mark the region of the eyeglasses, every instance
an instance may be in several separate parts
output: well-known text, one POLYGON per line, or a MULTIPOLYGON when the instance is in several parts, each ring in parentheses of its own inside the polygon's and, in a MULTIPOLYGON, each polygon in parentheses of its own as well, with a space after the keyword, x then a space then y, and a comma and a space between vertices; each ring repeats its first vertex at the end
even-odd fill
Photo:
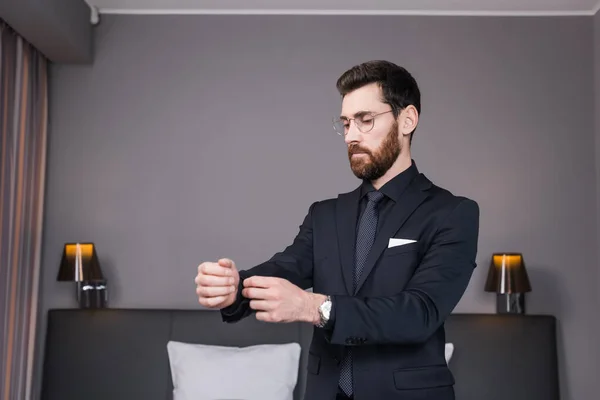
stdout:
POLYGON ((349 130, 350 124, 353 120, 358 130, 363 133, 367 133, 373 129, 375 121, 375 117, 384 114, 395 111, 393 109, 378 113, 365 112, 361 112, 357 114, 354 118, 334 118, 333 123, 334 129, 338 135, 345 136, 349 130))

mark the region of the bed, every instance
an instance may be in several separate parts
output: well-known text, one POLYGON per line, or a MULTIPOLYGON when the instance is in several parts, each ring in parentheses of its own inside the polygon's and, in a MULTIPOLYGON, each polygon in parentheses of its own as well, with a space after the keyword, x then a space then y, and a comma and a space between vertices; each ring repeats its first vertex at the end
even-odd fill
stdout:
MULTIPOLYGON (((303 399, 308 351, 312 329, 307 323, 271 324, 258 321, 251 317, 234 324, 223 324, 219 312, 207 310, 123 309, 84 310, 80 309, 55 309, 48 312, 41 396, 42 400, 130 400, 135 399, 154 400, 171 400, 173 396, 173 384, 167 344, 173 342, 242 348, 259 345, 298 343, 300 351, 297 366, 297 383, 293 389, 293 400, 303 399)), ((547 315, 466 314, 452 314, 446 322, 447 343, 452 343, 453 351, 448 364, 455 377, 456 400, 559 400, 559 390, 555 317, 547 315)), ((225 372, 222 378, 222 385, 234 384, 225 372)))

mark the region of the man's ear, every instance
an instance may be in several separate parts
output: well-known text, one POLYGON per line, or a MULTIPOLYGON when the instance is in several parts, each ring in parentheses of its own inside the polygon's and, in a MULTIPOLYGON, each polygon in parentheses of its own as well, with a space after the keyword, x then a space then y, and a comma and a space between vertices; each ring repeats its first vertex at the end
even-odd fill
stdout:
POLYGON ((419 117, 417 109, 413 105, 409 105, 409 106, 402 110, 398 118, 399 129, 402 134, 406 136, 411 134, 416 128, 418 124, 419 117))

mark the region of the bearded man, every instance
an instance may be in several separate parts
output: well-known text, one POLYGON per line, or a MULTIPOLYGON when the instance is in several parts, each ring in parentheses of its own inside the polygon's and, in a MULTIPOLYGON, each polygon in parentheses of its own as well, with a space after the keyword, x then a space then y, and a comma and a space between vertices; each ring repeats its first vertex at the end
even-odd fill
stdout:
POLYGON ((227 258, 199 264, 195 283, 200 305, 220 310, 224 322, 235 322, 252 314, 261 321, 276 323, 303 321, 314 326, 308 361, 305 400, 357 399, 418 400, 454 400, 454 378, 445 361, 445 321, 464 294, 476 265, 479 224, 479 206, 475 201, 452 193, 434 184, 418 170, 410 151, 421 110, 420 91, 414 78, 406 69, 387 61, 376 60, 357 65, 342 74, 336 84, 342 100, 341 115, 334 120, 334 129, 345 139, 351 170, 362 182, 354 191, 311 204, 293 243, 267 261, 251 268, 239 271, 233 261, 227 258))

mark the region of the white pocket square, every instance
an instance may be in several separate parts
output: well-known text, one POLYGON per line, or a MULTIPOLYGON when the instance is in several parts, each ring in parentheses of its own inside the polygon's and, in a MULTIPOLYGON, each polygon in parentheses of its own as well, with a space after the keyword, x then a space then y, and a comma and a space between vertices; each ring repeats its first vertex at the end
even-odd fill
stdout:
POLYGON ((409 239, 391 238, 389 240, 388 248, 405 245, 407 244, 416 242, 416 240, 409 239))

